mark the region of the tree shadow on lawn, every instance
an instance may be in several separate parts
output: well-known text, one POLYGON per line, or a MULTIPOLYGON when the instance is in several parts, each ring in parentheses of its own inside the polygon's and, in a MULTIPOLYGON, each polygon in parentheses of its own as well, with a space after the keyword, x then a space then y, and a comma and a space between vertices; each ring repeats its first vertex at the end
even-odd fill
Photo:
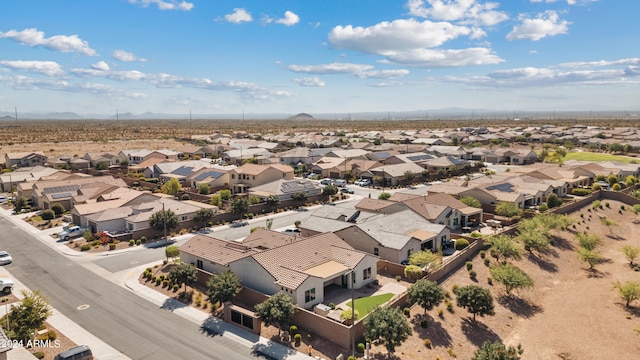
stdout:
POLYGON ((547 259, 537 256, 533 254, 529 254, 528 256, 528 260, 533 263, 537 265, 541 270, 548 272, 554 273, 558 272, 558 266, 552 262, 547 259))
POLYGON ((414 331, 418 333, 421 339, 431 339, 433 347, 437 346, 450 347, 452 344, 452 339, 447 330, 443 327, 441 323, 437 321, 429 315, 417 314, 411 321, 414 331), (427 327, 423 328, 420 324, 422 320, 427 320, 427 327))
POLYGON ((563 250, 571 250, 569 251, 575 250, 575 246, 568 240, 562 237, 556 236, 555 236, 551 239, 551 243, 553 247, 563 250))
POLYGON ((584 270, 587 274, 587 277, 590 278, 594 278, 598 279, 608 277, 610 276, 610 273, 601 271, 595 268, 588 268, 584 270))
POLYGON ((539 306, 530 302, 530 301, 522 298, 511 295, 503 295, 498 297, 498 303, 506 308, 516 315, 527 318, 529 318, 539 313, 543 312, 543 309, 539 306))
POLYGON ((474 322, 472 318, 468 317, 462 320, 461 328, 463 333, 471 343, 480 348, 484 342, 489 341, 494 342, 498 341, 501 342, 501 338, 486 325, 478 321, 474 322))
POLYGON ((201 333, 205 334, 209 337, 214 337, 222 334, 222 333, 219 329, 219 325, 220 320, 215 318, 209 317, 201 324, 200 329, 201 333))

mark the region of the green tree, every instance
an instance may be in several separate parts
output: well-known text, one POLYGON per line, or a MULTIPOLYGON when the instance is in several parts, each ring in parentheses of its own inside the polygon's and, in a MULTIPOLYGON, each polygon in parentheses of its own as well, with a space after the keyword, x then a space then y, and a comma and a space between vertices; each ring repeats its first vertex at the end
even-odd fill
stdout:
POLYGON ((412 333, 411 327, 403 314, 398 308, 382 307, 376 307, 365 320, 365 338, 369 339, 375 344, 384 344, 389 356, 394 352, 396 347, 401 345, 412 333))
POLYGON ((608 227, 610 234, 612 234, 612 228, 619 225, 615 220, 612 220, 605 217, 601 217, 600 220, 602 224, 608 227))
POLYGON ((625 153, 629 153, 633 152, 633 148, 632 145, 628 144, 626 144, 623 146, 623 150, 625 153))
POLYGON ((247 199, 239 197, 237 197, 233 200, 232 205, 232 212, 236 214, 242 215, 248 212, 249 206, 247 199))
POLYGON ((460 199, 461 202, 470 207, 478 208, 482 208, 482 206, 479 200, 473 197, 469 196, 465 196, 460 199))
POLYGON ((409 303, 417 303, 423 308, 425 313, 441 303, 444 299, 444 292, 440 286, 435 282, 426 279, 422 279, 411 285, 411 286, 408 290, 409 303))
POLYGON ((416 281, 423 277, 424 273, 420 267, 413 265, 409 265, 404 268, 404 276, 411 281, 416 281))
POLYGON ((280 200, 278 196, 271 194, 273 195, 269 195, 265 200, 267 205, 271 210, 271 211, 275 211, 275 210, 278 206, 280 204, 280 200))
POLYGON ((14 210, 16 213, 20 213, 28 204, 27 199, 23 197, 18 197, 15 199, 14 206, 14 210))
POLYGON ((629 262, 630 266, 634 266, 634 261, 640 254, 640 248, 630 245, 625 245, 622 247, 622 251, 624 255, 629 262))
POLYGON ((351 326, 352 324, 352 320, 358 320, 359 318, 359 314, 358 310, 355 310, 355 313, 352 314, 352 310, 353 309, 349 308, 345 310, 344 310, 340 313, 340 317, 343 321, 346 326, 351 326))
POLYGON ((165 254, 167 259, 173 258, 177 258, 179 255, 180 254, 178 246, 173 245, 171 246, 167 246, 165 249, 165 254))
POLYGON ((489 341, 485 341, 480 349, 476 350, 471 360, 517 360, 521 359, 520 355, 522 355, 524 351, 520 343, 517 347, 511 346, 506 347, 506 346, 498 341, 494 342, 489 341))
POLYGON ((617 176, 613 174, 612 174, 607 177, 607 182, 608 182, 610 186, 612 186, 617 183, 618 183, 618 179, 619 180, 617 176))
POLYGON ((501 257, 505 263, 508 259, 519 260, 522 258, 522 251, 520 247, 510 236, 501 234, 501 235, 492 236, 487 239, 487 243, 489 244, 491 248, 490 252, 499 262, 501 257))
POLYGON ((534 228, 527 228, 518 231, 517 239, 523 243, 525 250, 532 254, 535 250, 539 253, 544 253, 548 251, 550 247, 550 240, 548 236, 543 232, 538 231, 538 229, 534 228))
POLYGON ((490 272, 493 279, 504 285, 508 295, 514 289, 519 289, 530 288, 534 286, 534 281, 530 276, 517 267, 510 264, 502 264, 500 265, 490 266, 490 272))
POLYGON ((231 190, 225 189, 226 190, 221 190, 218 192, 221 198, 221 199, 225 201, 230 200, 232 193, 231 195, 231 190))
POLYGON ((548 196, 547 200, 547 204, 549 208, 552 208, 557 207, 563 204, 562 200, 554 193, 552 193, 548 196))
POLYGON ((624 148, 620 143, 613 143, 606 146, 606 150, 613 153, 616 152, 622 152, 624 148))
POLYGON ((55 218, 55 213, 54 211, 50 209, 46 209, 41 212, 41 218, 44 220, 51 220, 55 218))
POLYGON ((413 172, 408 170, 409 171, 405 171, 404 175, 404 179, 407 184, 411 184, 415 178, 416 176, 417 175, 413 172))
POLYGON ((473 321, 476 322, 476 313, 481 316, 494 314, 494 305, 493 298, 489 290, 475 285, 470 285, 461 287, 455 289, 454 292, 457 298, 457 304, 459 307, 466 308, 469 313, 473 314, 473 321))
POLYGON ((66 211, 64 207, 61 204, 57 203, 56 203, 51 206, 51 210, 54 212, 56 217, 60 216, 66 211))
POLYGON ((254 195, 249 195, 248 200, 248 201, 250 205, 254 205, 260 203, 260 198, 258 196, 254 195))
POLYGON ((495 211, 497 215, 508 217, 510 218, 516 216, 521 216, 523 211, 516 204, 511 202, 502 201, 501 200, 496 207, 495 211))
POLYGON ((442 263, 442 259, 440 255, 434 253, 427 249, 422 251, 417 252, 410 255, 408 260, 411 265, 414 265, 424 269, 428 273, 440 267, 442 263))
POLYGON ((559 147, 555 149, 555 155, 556 153, 559 158, 564 158, 567 154, 567 150, 563 148, 559 147))
POLYGON ((628 308, 633 301, 640 299, 640 283, 635 282, 631 281, 626 281, 625 283, 621 283, 618 281, 613 285, 618 291, 620 296, 625 302, 625 306, 628 308))
POLYGON ((592 250, 586 249, 582 247, 578 249, 578 254, 581 261, 586 263, 589 265, 589 269, 593 269, 595 265, 596 265, 603 261, 603 258, 597 250, 592 250))
POLYGON ((162 185, 161 189, 163 193, 171 195, 175 195, 180 191, 182 187, 180 183, 177 178, 173 178, 169 180, 169 181, 162 185))
POLYGON ((210 196, 210 204, 218 207, 219 208, 223 207, 222 206, 222 199, 220 195, 218 194, 214 194, 210 196))
POLYGON ((387 192, 382 192, 378 195, 378 199, 383 200, 388 200, 391 196, 391 194, 387 192))
POLYGON ((205 183, 202 183, 198 185, 198 193, 203 195, 207 195, 210 194, 211 187, 209 184, 205 183))
POLYGON ((589 250, 593 250, 597 248, 598 246, 602 244, 602 240, 597 236, 598 235, 585 233, 578 233, 576 234, 576 238, 577 238, 581 247, 586 249, 589 250))
POLYGON ((168 209, 166 210, 161 210, 151 215, 149 223, 152 228, 157 231, 164 232, 166 226, 167 233, 179 226, 179 220, 176 214, 172 210, 168 209))
POLYGON ((334 195, 338 193, 338 187, 334 185, 326 185, 322 190, 322 194, 327 196, 334 195))
POLYGON ((222 273, 212 275, 210 279, 208 280, 206 293, 210 303, 215 304, 219 302, 222 303, 232 300, 240 291, 242 287, 239 278, 231 271, 228 270, 222 273))
POLYGON ((193 220, 199 223, 203 227, 212 219, 215 214, 214 210, 210 208, 202 208, 202 209, 197 210, 193 220))
POLYGON ((307 201, 307 194, 303 192, 297 192, 292 195, 292 199, 297 202, 299 203, 303 203, 307 201))
MULTIPOLYGON (((22 291, 23 298, 18 305, 12 305, 8 317, 10 327, 7 332, 8 337, 12 340, 22 341, 24 344, 31 339, 31 334, 36 331, 42 328, 47 318, 53 314, 47 298, 42 295, 37 291, 22 291)), ((7 324, 6 319, 3 319, 2 324, 7 324)))
POLYGON ((625 185, 628 187, 630 187, 637 183, 638 180, 637 179, 634 175, 628 175, 625 179, 625 185))
POLYGON ((191 264, 185 263, 179 263, 179 264, 172 266, 169 275, 169 280, 174 284, 182 285, 183 283, 185 286, 184 293, 186 294, 187 290, 187 286, 191 285, 197 281, 197 268, 191 264))
POLYGON ((289 324, 293 319, 296 310, 296 306, 288 295, 284 292, 280 291, 263 302, 255 306, 256 314, 265 325, 270 326, 276 326, 278 329, 278 337, 281 333, 281 329, 289 324))

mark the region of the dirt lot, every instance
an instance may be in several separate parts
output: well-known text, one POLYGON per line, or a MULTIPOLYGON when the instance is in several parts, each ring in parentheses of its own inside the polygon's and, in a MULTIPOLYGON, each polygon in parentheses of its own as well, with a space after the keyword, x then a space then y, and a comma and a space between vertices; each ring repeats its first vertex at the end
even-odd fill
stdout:
MULTIPOLYGON (((454 306, 454 313, 448 312, 442 304, 443 318, 438 317, 437 308, 428 313, 428 327, 424 330, 419 324, 423 310, 418 306, 412 307, 413 336, 395 352, 396 359, 450 359, 449 348, 459 359, 470 359, 477 348, 486 340, 498 340, 511 345, 522 344, 524 350, 523 359, 556 359, 569 360, 598 359, 639 359, 640 352, 640 301, 635 301, 633 309, 626 309, 613 287, 614 281, 640 281, 640 272, 631 270, 621 251, 622 246, 629 244, 640 247, 640 226, 634 223, 636 216, 628 209, 619 214, 621 203, 613 201, 603 201, 603 205, 608 202, 611 206, 595 213, 584 210, 568 215, 576 220, 576 228, 571 231, 557 231, 552 250, 549 254, 541 257, 526 257, 514 263, 534 279, 535 285, 534 289, 517 292, 511 297, 505 296, 504 287, 496 283, 492 286, 488 284, 489 272, 479 255, 473 261, 473 269, 477 271, 477 282, 472 281, 464 267, 441 285, 449 292, 454 284, 461 286, 475 284, 491 289, 496 305, 495 316, 479 317, 475 325, 466 310, 454 306), (592 234, 599 234, 603 242, 599 249, 606 260, 595 267, 596 271, 588 271, 588 265, 580 263, 577 254, 578 243, 574 231, 586 231, 592 234), (599 216, 604 216, 620 224, 610 229, 600 223, 599 216), (427 338, 432 341, 433 349, 427 349, 422 342, 427 338), (584 224, 580 217, 580 213, 584 214, 584 224)), ((384 348, 378 347, 373 350, 377 358, 383 358, 384 348)), ((451 294, 451 301, 455 306, 455 295, 451 294)))

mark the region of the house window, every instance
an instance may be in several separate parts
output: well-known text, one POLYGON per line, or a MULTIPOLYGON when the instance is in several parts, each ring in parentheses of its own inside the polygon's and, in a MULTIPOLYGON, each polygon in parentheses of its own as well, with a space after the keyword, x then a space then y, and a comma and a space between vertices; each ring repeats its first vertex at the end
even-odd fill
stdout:
POLYGON ((253 176, 252 179, 255 180, 256 180, 255 176, 253 176))
POLYGON ((441 237, 441 242, 446 242, 447 240, 447 236, 445 235, 441 237))
POLYGON ((379 256, 379 249, 378 247, 374 247, 373 252, 375 256, 379 256))
POLYGON ((187 220, 187 216, 182 216, 182 221, 186 221, 187 220))
POLYGON ((313 288, 313 289, 305 291, 305 303, 311 302, 311 301, 315 300, 316 297, 315 292, 315 288, 313 288))
POLYGON ((407 259, 410 257, 411 253, 411 251, 413 250, 409 249, 407 251, 407 259))
POLYGON ((372 273, 371 271, 371 267, 370 267, 363 270, 363 280, 369 279, 370 278, 372 273))
POLYGON ((198 259, 196 261, 196 267, 199 269, 203 269, 203 264, 202 260, 198 259))
POLYGON ((231 179, 235 179, 235 174, 231 174, 231 179))

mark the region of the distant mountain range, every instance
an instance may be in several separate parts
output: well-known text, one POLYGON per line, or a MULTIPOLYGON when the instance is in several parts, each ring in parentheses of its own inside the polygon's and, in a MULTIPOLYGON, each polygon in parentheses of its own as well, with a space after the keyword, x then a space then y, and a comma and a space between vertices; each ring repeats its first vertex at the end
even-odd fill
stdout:
MULTIPOLYGON (((297 114, 275 113, 260 114, 254 113, 222 114, 171 114, 147 112, 139 114, 134 114, 129 112, 116 114, 80 114, 73 112, 30 113, 18 113, 18 120, 143 120, 230 120, 254 120, 295 119, 358 120, 434 120, 438 119, 447 120, 480 120, 484 119, 491 120, 497 119, 502 120, 551 119, 563 119, 572 118, 583 119, 596 118, 600 119, 633 118, 640 118, 640 110, 634 111, 559 111, 547 112, 521 110, 511 111, 498 111, 483 109, 454 108, 407 111, 379 112, 332 113, 301 113, 297 114)), ((0 111, 0 122, 15 121, 15 112, 0 111)))

